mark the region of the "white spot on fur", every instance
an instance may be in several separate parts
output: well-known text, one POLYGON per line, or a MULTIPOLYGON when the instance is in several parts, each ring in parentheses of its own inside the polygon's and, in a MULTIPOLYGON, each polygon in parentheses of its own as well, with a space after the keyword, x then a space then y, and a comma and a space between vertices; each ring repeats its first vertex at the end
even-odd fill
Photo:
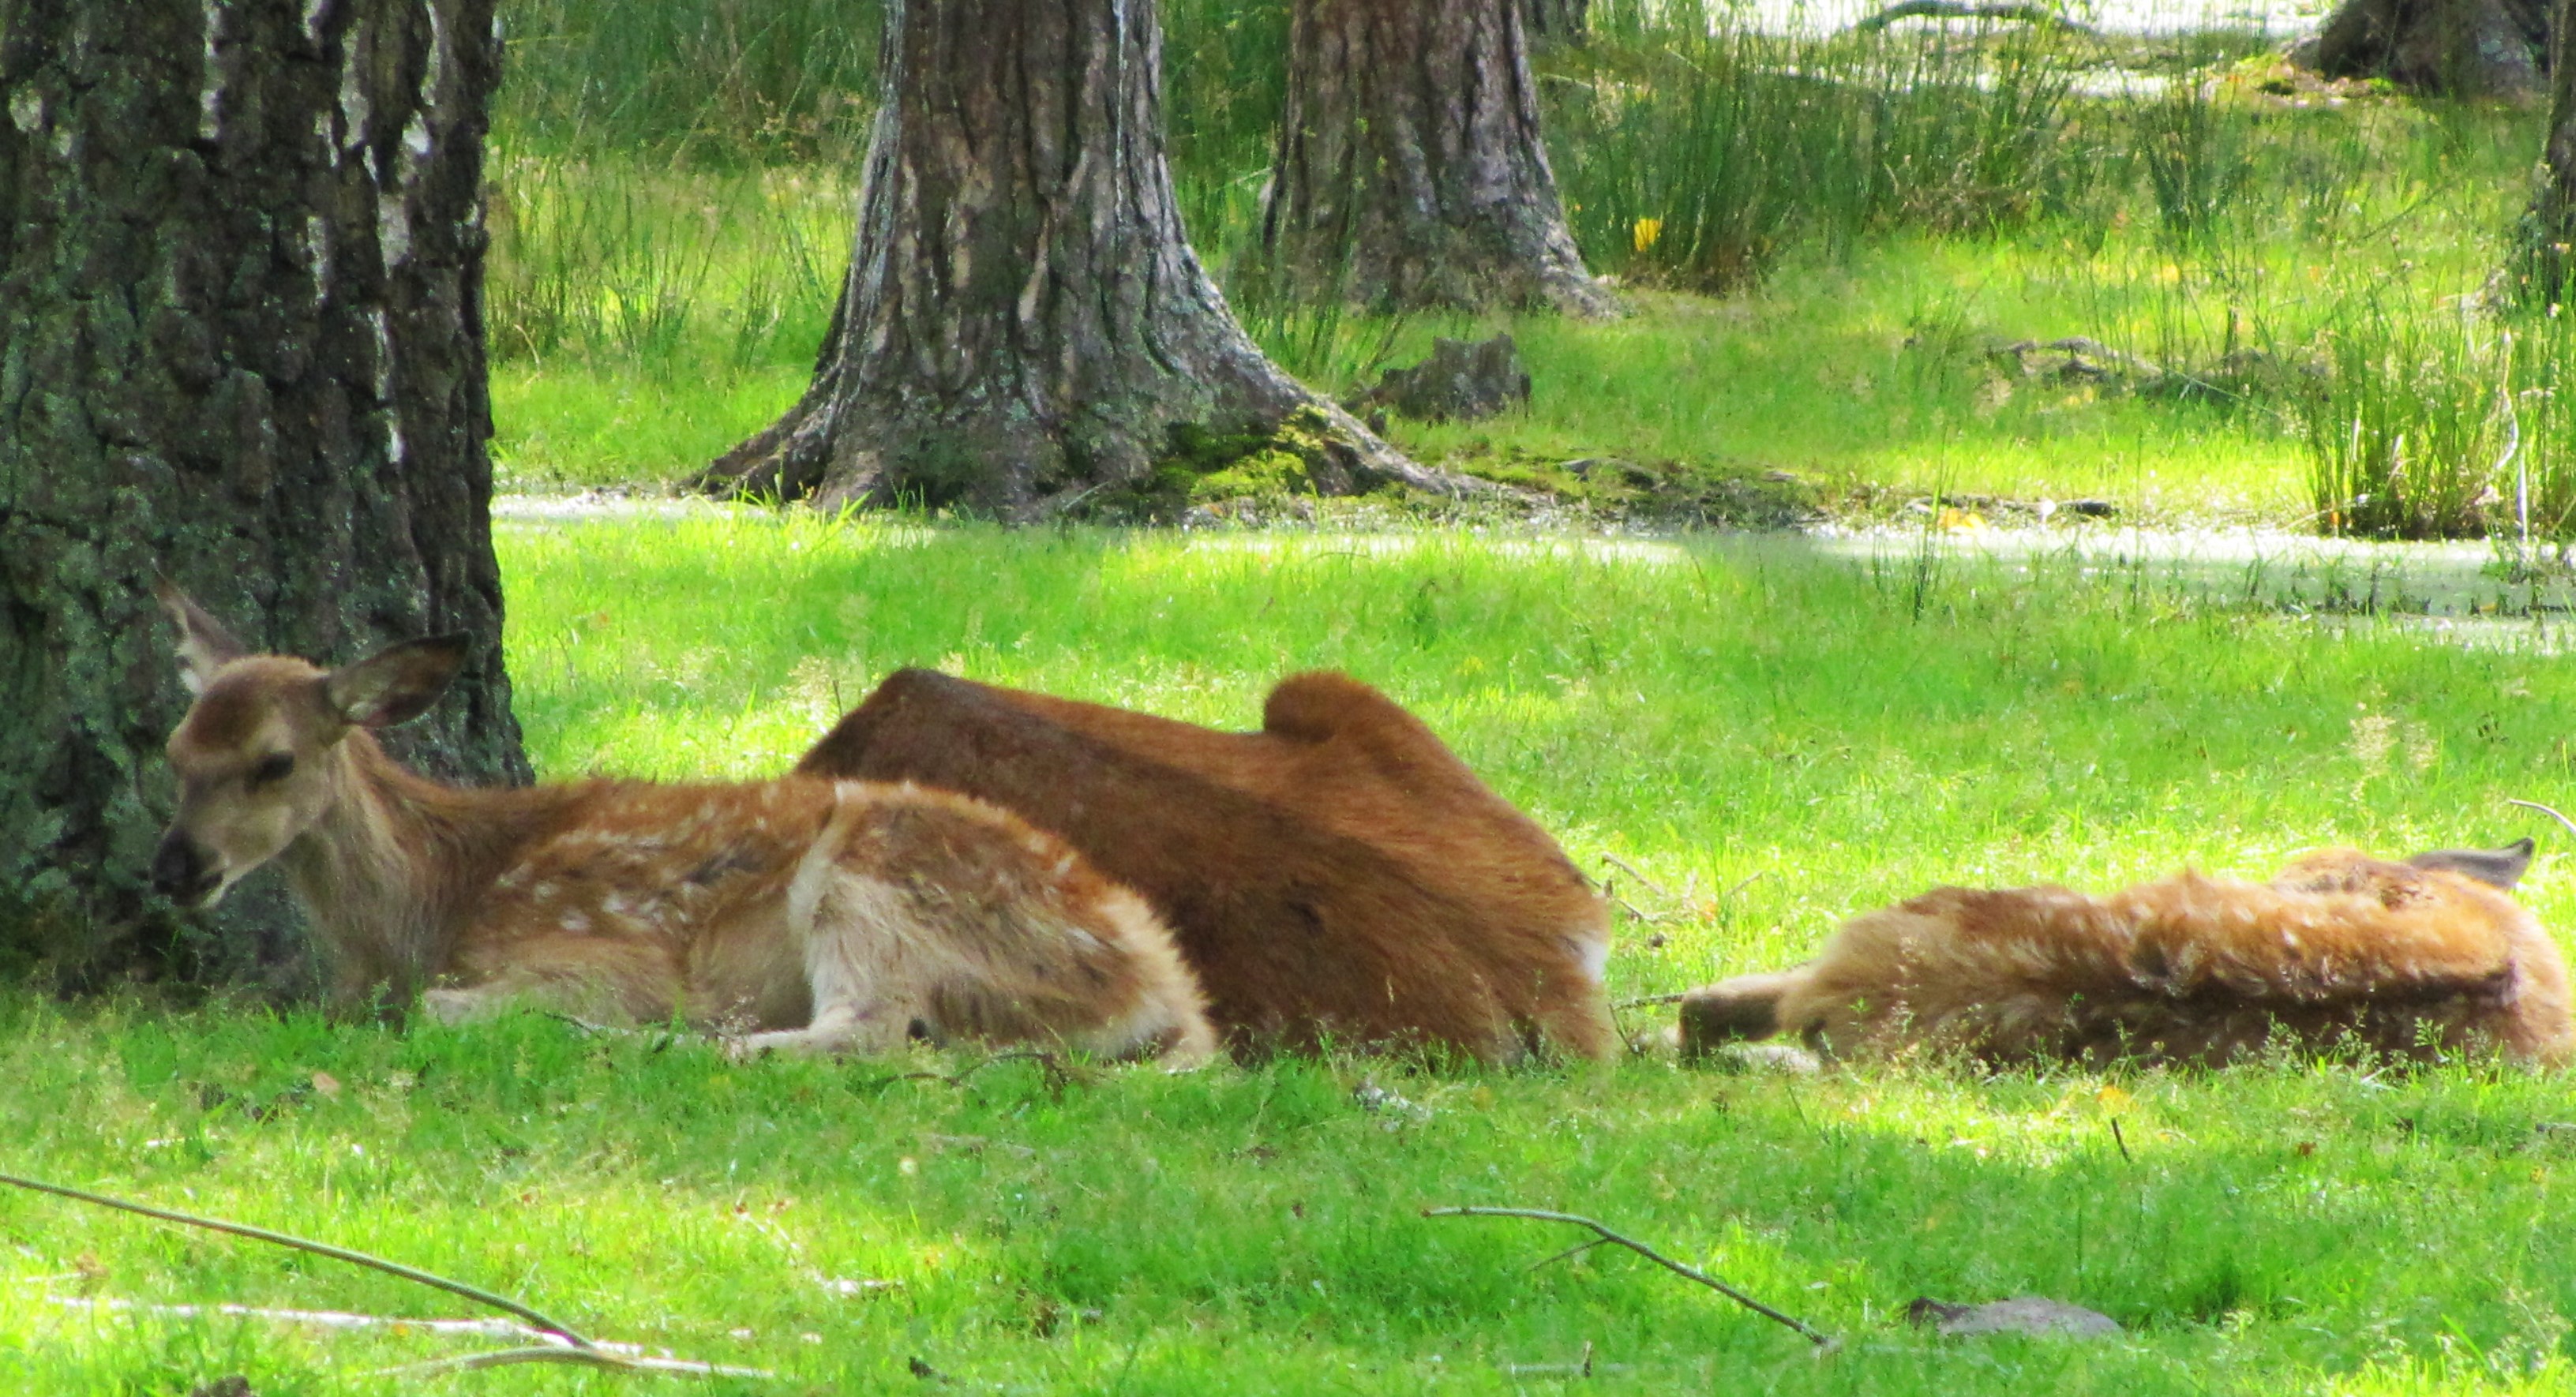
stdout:
POLYGON ((1579 972, 1593 984, 1598 985, 1605 979, 1608 943, 1589 928, 1560 937, 1570 956, 1575 959, 1579 972))

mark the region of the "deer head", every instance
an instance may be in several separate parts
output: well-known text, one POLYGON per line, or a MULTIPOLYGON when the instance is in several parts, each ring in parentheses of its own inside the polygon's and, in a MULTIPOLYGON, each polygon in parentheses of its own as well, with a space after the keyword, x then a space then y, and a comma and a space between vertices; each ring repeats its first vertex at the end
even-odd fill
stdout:
POLYGON ((450 683, 466 655, 465 637, 449 636, 405 642, 338 670, 326 671, 297 658, 249 654, 218 622, 165 582, 155 592, 176 627, 181 677, 195 700, 165 747, 181 785, 178 811, 151 861, 153 889, 189 907, 211 907, 242 877, 280 853, 325 815, 341 795, 342 741, 356 729, 397 725, 425 712, 450 683))

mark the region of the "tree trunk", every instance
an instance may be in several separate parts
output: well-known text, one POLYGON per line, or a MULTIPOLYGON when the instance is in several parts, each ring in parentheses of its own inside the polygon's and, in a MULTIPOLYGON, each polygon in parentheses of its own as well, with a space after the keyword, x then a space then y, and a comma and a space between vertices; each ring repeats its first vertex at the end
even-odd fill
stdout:
POLYGON ((1614 313, 1616 303, 1587 276, 1566 221, 1541 139, 1535 89, 1528 65, 1518 0, 1298 0, 1292 13, 1286 106, 1262 223, 1263 258, 1289 290, 1388 307, 1548 306, 1583 316, 1614 313))
POLYGON ((2414 91, 2458 97, 2528 99, 2540 96, 2549 55, 2550 0, 2344 0, 2317 36, 2294 52, 2294 61, 2329 78, 2383 77, 2414 91))
POLYGON ((1314 468, 1323 488, 1362 488, 1390 478, 1432 489, 1454 484, 1414 465, 1270 364, 1243 332, 1185 241, 1165 159, 1157 9, 1152 0, 888 0, 880 108, 865 167, 853 259, 807 394, 783 418, 709 467, 702 485, 836 505, 916 500, 1026 518, 1069 507, 1105 487, 1141 481, 1192 427, 1216 434, 1271 433, 1302 413, 1326 446, 1314 468))
POLYGON ((404 736, 404 755, 441 775, 520 779, 527 774, 501 663, 501 589, 489 533, 489 422, 480 316, 482 141, 500 56, 491 0, 0 0, 0 562, 0 950, 12 961, 48 960, 69 984, 122 974, 253 974, 290 986, 306 974, 283 893, 255 883, 206 924, 188 923, 146 893, 146 867, 173 791, 159 748, 185 707, 167 632, 149 591, 156 574, 180 583, 249 643, 334 661, 415 633, 466 631, 475 647, 457 696, 404 736))
POLYGON ((1586 36, 1590 0, 1519 0, 1525 31, 1534 38, 1580 43, 1586 36))
POLYGON ((2551 36, 2551 104, 2547 140, 2534 179, 2531 197, 2512 237, 2503 277, 2509 294, 2533 307, 2566 303, 2571 291, 2570 280, 2576 277, 2576 63, 2569 62, 2567 25, 2560 23, 2551 36))

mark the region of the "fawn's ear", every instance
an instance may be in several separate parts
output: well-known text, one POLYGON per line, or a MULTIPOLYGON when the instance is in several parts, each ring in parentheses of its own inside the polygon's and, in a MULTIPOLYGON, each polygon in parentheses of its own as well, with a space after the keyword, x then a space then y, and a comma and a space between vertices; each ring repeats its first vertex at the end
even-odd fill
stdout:
POLYGON ((220 668, 247 653, 244 647, 205 611, 165 579, 156 580, 153 594, 177 629, 176 653, 180 663, 182 683, 192 695, 202 693, 220 668))
POLYGON ((2507 891, 2513 889, 2527 870, 2534 855, 2535 843, 2528 837, 2496 850, 2444 850, 2421 853, 2406 861, 2417 869, 2450 871, 2507 891))
POLYGON ((469 639, 460 634, 407 641, 329 673, 324 682, 324 693, 331 707, 349 724, 371 728, 390 727, 417 718, 435 703, 459 671, 468 653, 469 639))

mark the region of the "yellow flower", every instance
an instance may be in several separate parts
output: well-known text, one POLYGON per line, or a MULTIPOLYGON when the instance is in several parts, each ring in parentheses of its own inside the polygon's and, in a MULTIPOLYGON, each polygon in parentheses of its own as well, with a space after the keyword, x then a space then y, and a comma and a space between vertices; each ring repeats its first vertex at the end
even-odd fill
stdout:
POLYGON ((1633 250, 1641 254, 1651 248, 1659 238, 1662 222, 1659 218, 1641 217, 1635 221, 1632 237, 1633 250))

